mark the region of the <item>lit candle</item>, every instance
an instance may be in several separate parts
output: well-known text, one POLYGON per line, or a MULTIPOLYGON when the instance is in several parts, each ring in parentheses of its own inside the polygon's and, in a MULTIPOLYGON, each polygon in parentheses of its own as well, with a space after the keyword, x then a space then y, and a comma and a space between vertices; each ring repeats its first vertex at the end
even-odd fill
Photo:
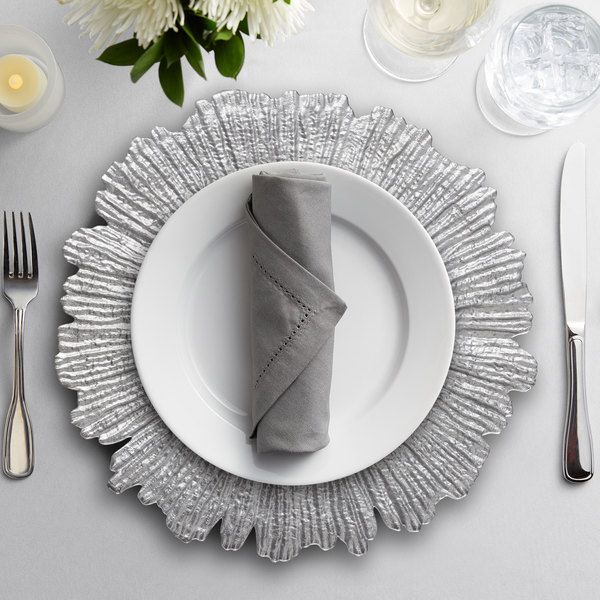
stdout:
POLYGON ((8 54, 0 58, 0 104, 13 113, 24 112, 39 102, 47 87, 47 78, 43 70, 32 60, 25 56, 17 54, 8 54))
POLYGON ((60 68, 50 48, 42 38, 33 32, 18 26, 0 24, 0 128, 17 132, 30 132, 46 125, 54 116, 60 107, 64 97, 64 79, 60 68))

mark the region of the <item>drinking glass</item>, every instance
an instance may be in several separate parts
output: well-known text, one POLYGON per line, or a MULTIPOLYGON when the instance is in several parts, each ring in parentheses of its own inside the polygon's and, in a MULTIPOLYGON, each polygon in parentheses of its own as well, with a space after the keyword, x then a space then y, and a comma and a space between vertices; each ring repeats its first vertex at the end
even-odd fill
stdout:
POLYGON ((524 136, 537 134, 572 122, 600 99, 600 26, 591 16, 579 9, 565 5, 548 5, 522 11, 511 17, 500 27, 478 73, 476 88, 478 103, 483 114, 492 125, 507 133, 524 136))
POLYGON ((378 67, 391 76, 404 81, 415 82, 427 81, 439 76, 449 68, 460 54, 478 43, 491 26, 495 15, 495 0, 369 0, 368 8, 363 27, 363 37, 369 55, 378 67))

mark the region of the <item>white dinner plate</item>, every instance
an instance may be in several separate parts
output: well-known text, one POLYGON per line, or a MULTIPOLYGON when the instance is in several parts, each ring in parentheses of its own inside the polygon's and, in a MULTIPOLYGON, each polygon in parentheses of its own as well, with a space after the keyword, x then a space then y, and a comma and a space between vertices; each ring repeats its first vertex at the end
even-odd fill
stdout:
POLYGON ((332 166, 310 163, 279 162, 241 170, 212 183, 190 198, 163 226, 146 255, 135 286, 131 320, 134 357, 141 381, 157 413, 185 445, 209 462, 239 476, 271 484, 304 485, 333 480, 355 473, 381 459, 405 441, 429 413, 446 378, 454 344, 454 303, 449 279, 437 248, 416 218, 389 193, 356 174, 332 166), (243 209, 251 191, 251 175, 263 171, 275 173, 292 167, 309 172, 322 171, 332 185, 332 242, 336 291, 349 306, 336 329, 331 401, 330 444, 320 451, 307 455, 258 454, 249 438, 251 386, 249 287, 250 266, 243 209))

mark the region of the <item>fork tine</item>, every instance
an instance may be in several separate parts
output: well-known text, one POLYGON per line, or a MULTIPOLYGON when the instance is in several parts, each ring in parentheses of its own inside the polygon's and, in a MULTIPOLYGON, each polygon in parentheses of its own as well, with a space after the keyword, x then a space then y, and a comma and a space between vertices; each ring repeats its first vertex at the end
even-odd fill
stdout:
POLYGON ((31 245, 32 265, 32 276, 35 280, 38 276, 38 268, 37 247, 35 235, 33 222, 32 218, 31 213, 28 213, 29 226, 30 234, 31 245))
POLYGON ((15 214, 13 210, 12 214, 12 222, 13 244, 13 265, 14 263, 13 270, 13 275, 16 279, 19 274, 18 252, 17 231, 15 219, 15 214))
POLYGON ((3 228, 4 232, 3 241, 3 276, 8 278, 9 272, 9 251, 8 232, 7 227, 6 210, 3 213, 3 228))
POLYGON ((22 252, 22 265, 23 277, 28 278, 31 276, 31 272, 29 268, 27 245, 23 215, 22 210, 20 213, 21 246, 22 252))

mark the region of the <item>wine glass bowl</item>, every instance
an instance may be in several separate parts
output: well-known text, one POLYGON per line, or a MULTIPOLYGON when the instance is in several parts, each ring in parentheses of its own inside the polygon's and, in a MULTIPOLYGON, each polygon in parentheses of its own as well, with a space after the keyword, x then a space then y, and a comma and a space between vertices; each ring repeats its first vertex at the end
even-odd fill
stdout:
POLYGON ((378 67, 391 76, 404 81, 427 81, 440 75, 448 69, 460 54, 477 44, 489 29, 494 21, 496 4, 493 0, 406 0, 370 0, 363 28, 364 41, 369 55, 378 67))

